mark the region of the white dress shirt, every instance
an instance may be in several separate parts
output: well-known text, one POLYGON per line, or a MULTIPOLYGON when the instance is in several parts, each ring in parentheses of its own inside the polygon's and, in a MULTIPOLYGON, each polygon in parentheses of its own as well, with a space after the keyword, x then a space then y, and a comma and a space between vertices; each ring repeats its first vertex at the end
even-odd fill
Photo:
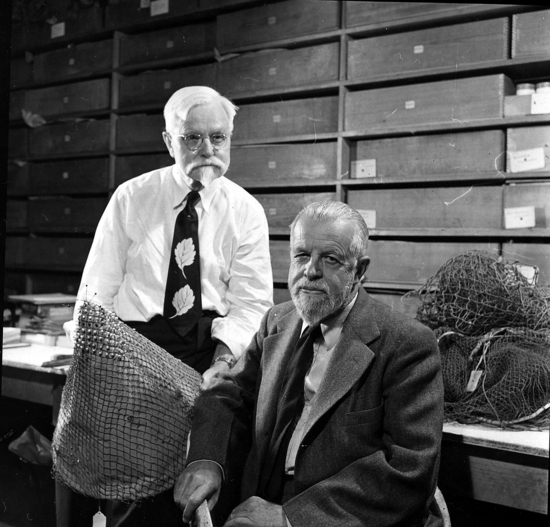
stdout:
MULTIPOLYGON (((121 184, 115 191, 100 220, 84 270, 78 294, 78 300, 89 300, 115 312, 120 319, 130 321, 146 321, 163 312, 165 288, 175 221, 190 190, 174 165, 147 173, 121 184)), ((239 186, 222 176, 201 190, 196 208, 199 219, 199 233, 202 310, 216 310, 222 317, 214 319, 212 326, 212 336, 226 344, 237 359, 248 344, 259 327, 262 316, 273 304, 273 288, 267 222, 263 208, 257 200, 239 186)), ((74 314, 77 319, 78 304, 74 314)))

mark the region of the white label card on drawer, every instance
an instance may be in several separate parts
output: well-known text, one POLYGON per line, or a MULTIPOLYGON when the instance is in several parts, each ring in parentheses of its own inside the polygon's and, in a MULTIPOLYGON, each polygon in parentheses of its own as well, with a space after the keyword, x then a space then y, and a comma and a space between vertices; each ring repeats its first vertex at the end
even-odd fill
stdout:
POLYGON ((531 149, 513 152, 509 152, 509 170, 513 173, 541 169, 545 168, 545 161, 544 148, 541 147, 531 149))
POLYGON ((154 0, 150 2, 150 16, 155 16, 168 13, 169 11, 169 0, 154 0))
POLYGON ((70 58, 68 62, 70 66, 73 66, 76 62, 75 58, 70 58))
POLYGON ((277 209, 275 208, 269 208, 268 213, 271 216, 273 216, 277 214, 277 209))
POLYGON ((63 172, 62 177, 64 179, 68 179, 69 177, 69 173, 67 172, 63 172))
POLYGON ((277 20, 277 17, 275 16, 270 16, 272 17, 268 17, 267 22, 268 25, 272 25, 276 24, 277 20))
POLYGON ((420 54, 424 52, 424 46, 422 45, 416 45, 415 47, 414 45, 413 52, 415 54, 420 54))
POLYGON ((405 109, 414 109, 415 107, 415 101, 413 100, 409 101, 406 101, 405 104, 405 109))
POLYGON ((471 392, 475 391, 483 374, 483 370, 473 370, 471 373, 466 389, 466 392, 471 392))
POLYGON ((366 222, 368 228, 372 229, 376 228, 376 210, 369 210, 357 209, 357 213, 358 211, 366 222))
POLYGON ((275 76, 277 74, 277 70, 276 67, 270 67, 268 71, 268 74, 271 76, 275 76))
POLYGON ((504 208, 504 219, 505 229, 526 228, 535 227, 536 223, 535 218, 535 207, 531 206, 522 207, 504 208))
POLYGON ((52 39, 61 37, 65 35, 65 22, 58 22, 60 23, 53 24, 51 27, 51 37, 52 39))
POLYGON ((364 159, 362 160, 352 161, 351 165, 352 171, 351 176, 358 179, 365 178, 376 178, 376 159, 364 159))
POLYGON ((531 114, 550 114, 550 93, 536 93, 531 95, 531 114))
POLYGON ((171 89, 172 85, 171 86, 171 81, 165 81, 164 84, 164 89, 166 90, 171 89))
POLYGON ((140 0, 140 7, 141 9, 145 8, 149 8, 151 4, 151 0, 140 0))
POLYGON ((277 166, 276 161, 268 161, 268 168, 271 169, 276 169, 277 166))
POLYGON ((281 116, 279 115, 274 115, 273 118, 273 122, 276 123, 280 123, 281 121, 281 116))

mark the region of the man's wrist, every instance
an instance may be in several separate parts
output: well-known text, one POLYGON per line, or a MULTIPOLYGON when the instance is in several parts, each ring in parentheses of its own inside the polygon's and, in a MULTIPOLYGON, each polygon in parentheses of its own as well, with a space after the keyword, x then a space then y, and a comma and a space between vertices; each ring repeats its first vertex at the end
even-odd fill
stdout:
POLYGON ((214 365, 219 362, 223 362, 225 363, 231 368, 235 365, 237 361, 233 355, 228 353, 217 356, 217 357, 214 358, 211 364, 211 368, 214 365))

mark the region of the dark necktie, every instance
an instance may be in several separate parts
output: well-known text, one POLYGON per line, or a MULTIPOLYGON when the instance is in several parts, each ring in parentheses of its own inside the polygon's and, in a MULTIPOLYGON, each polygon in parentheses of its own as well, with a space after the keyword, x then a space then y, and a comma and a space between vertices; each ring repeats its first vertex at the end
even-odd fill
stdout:
POLYGON ((313 357, 313 343, 320 334, 320 325, 307 328, 297 342, 292 355, 287 363, 281 389, 277 410, 277 417, 264 469, 264 475, 268 478, 265 485, 265 496, 269 501, 280 502, 284 485, 285 464, 288 446, 296 425, 301 415, 304 405, 304 387, 305 377, 312 363, 313 357))
POLYGON ((192 191, 188 194, 186 205, 176 218, 167 279, 164 303, 164 316, 177 331, 182 336, 186 335, 194 326, 200 318, 202 313, 200 275, 200 258, 198 232, 198 216, 194 206, 200 197, 198 191, 192 191))

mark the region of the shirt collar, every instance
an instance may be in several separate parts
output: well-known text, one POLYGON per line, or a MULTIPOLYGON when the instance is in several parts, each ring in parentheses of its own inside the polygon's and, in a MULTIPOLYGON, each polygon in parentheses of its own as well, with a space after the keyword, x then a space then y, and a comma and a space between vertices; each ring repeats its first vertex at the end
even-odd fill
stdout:
MULTIPOLYGON (((174 206, 175 209, 184 205, 186 197, 192 190, 190 185, 191 179, 183 174, 174 163, 172 167, 172 177, 182 193, 178 193, 178 199, 174 206), (183 199, 179 199, 182 195, 183 199)), ((214 197, 223 184, 222 181, 223 176, 218 178, 217 178, 208 185, 199 191, 201 199, 200 203, 205 212, 208 213, 212 205, 211 206, 214 197)))

